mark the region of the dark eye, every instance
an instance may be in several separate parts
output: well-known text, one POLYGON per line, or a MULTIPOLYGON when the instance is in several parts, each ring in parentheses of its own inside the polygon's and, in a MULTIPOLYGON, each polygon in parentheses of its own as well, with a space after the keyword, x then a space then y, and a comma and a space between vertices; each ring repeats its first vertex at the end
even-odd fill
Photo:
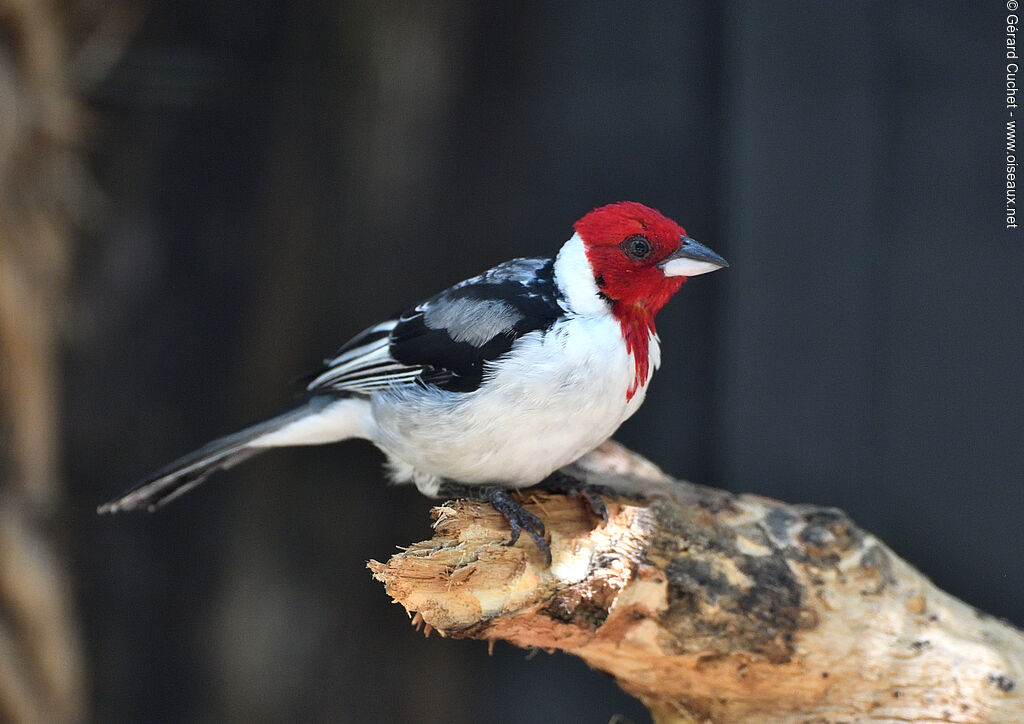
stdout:
POLYGON ((645 259, 651 254, 652 250, 651 244, 644 236, 638 235, 634 235, 623 241, 620 247, 627 256, 632 259, 639 260, 645 259))

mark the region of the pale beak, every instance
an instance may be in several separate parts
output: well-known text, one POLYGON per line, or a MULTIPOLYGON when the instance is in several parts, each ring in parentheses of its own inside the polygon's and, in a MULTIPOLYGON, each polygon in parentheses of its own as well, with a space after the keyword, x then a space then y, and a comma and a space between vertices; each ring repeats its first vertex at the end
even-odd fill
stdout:
POLYGON ((712 272, 718 269, 729 266, 726 260, 713 251, 687 236, 682 236, 680 248, 656 265, 663 270, 664 275, 669 277, 680 276, 690 277, 712 272))

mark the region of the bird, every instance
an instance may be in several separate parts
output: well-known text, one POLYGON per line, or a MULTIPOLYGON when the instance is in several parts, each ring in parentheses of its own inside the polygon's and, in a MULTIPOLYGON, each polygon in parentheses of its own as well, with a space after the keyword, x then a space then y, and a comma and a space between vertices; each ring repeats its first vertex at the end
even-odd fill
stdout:
POLYGON ((611 437, 641 405, 661 358, 654 318, 687 279, 729 266, 721 256, 688 236, 684 228, 653 208, 630 200, 594 208, 574 223, 572 235, 551 258, 514 258, 453 286, 352 337, 310 377, 297 402, 280 414, 215 440, 159 470, 128 492, 98 507, 98 513, 157 509, 204 482, 209 476, 273 448, 325 444, 353 438, 368 439, 384 453, 391 481, 411 484, 428 497, 467 498, 488 503, 508 521, 513 545, 525 529, 550 564, 551 557, 543 522, 510 496, 510 491, 545 483, 568 494, 583 494, 595 511, 607 516, 602 502, 581 484, 558 472, 611 437))

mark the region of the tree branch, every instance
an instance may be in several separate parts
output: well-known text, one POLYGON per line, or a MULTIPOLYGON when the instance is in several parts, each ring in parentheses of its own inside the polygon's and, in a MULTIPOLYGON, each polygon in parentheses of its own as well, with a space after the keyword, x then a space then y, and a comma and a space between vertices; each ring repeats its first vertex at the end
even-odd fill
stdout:
POLYGON ((566 471, 616 492, 606 497, 611 517, 605 525, 592 517, 581 500, 529 491, 529 507, 546 522, 554 561, 548 569, 531 541, 507 547, 508 525, 488 506, 459 500, 433 509, 435 537, 409 547, 384 564, 370 561, 372 573, 427 632, 568 652, 614 677, 623 689, 641 699, 658 722, 786 722, 872 720, 975 722, 1024 721, 1024 633, 947 595, 838 509, 785 504, 757 496, 732 494, 668 478, 652 464, 613 442, 605 444, 566 471))

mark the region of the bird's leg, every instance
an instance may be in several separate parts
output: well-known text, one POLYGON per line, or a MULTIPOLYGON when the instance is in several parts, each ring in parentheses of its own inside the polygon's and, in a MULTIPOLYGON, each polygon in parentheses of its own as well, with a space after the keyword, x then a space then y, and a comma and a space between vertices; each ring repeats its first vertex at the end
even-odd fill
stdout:
POLYGON ((609 516, 607 508, 599 493, 601 489, 596 486, 592 486, 562 471, 555 471, 536 486, 551 492, 564 494, 570 497, 580 497, 584 499, 592 512, 606 523, 609 516))
POLYGON ((491 485, 468 485, 446 481, 438 488, 438 496, 448 498, 461 498, 488 503, 506 519, 511 529, 511 538, 507 545, 514 545, 518 540, 521 530, 525 530, 545 557, 547 566, 551 564, 551 555, 550 548, 545 538, 545 526, 538 517, 525 509, 522 505, 511 498, 507 489, 491 485))

